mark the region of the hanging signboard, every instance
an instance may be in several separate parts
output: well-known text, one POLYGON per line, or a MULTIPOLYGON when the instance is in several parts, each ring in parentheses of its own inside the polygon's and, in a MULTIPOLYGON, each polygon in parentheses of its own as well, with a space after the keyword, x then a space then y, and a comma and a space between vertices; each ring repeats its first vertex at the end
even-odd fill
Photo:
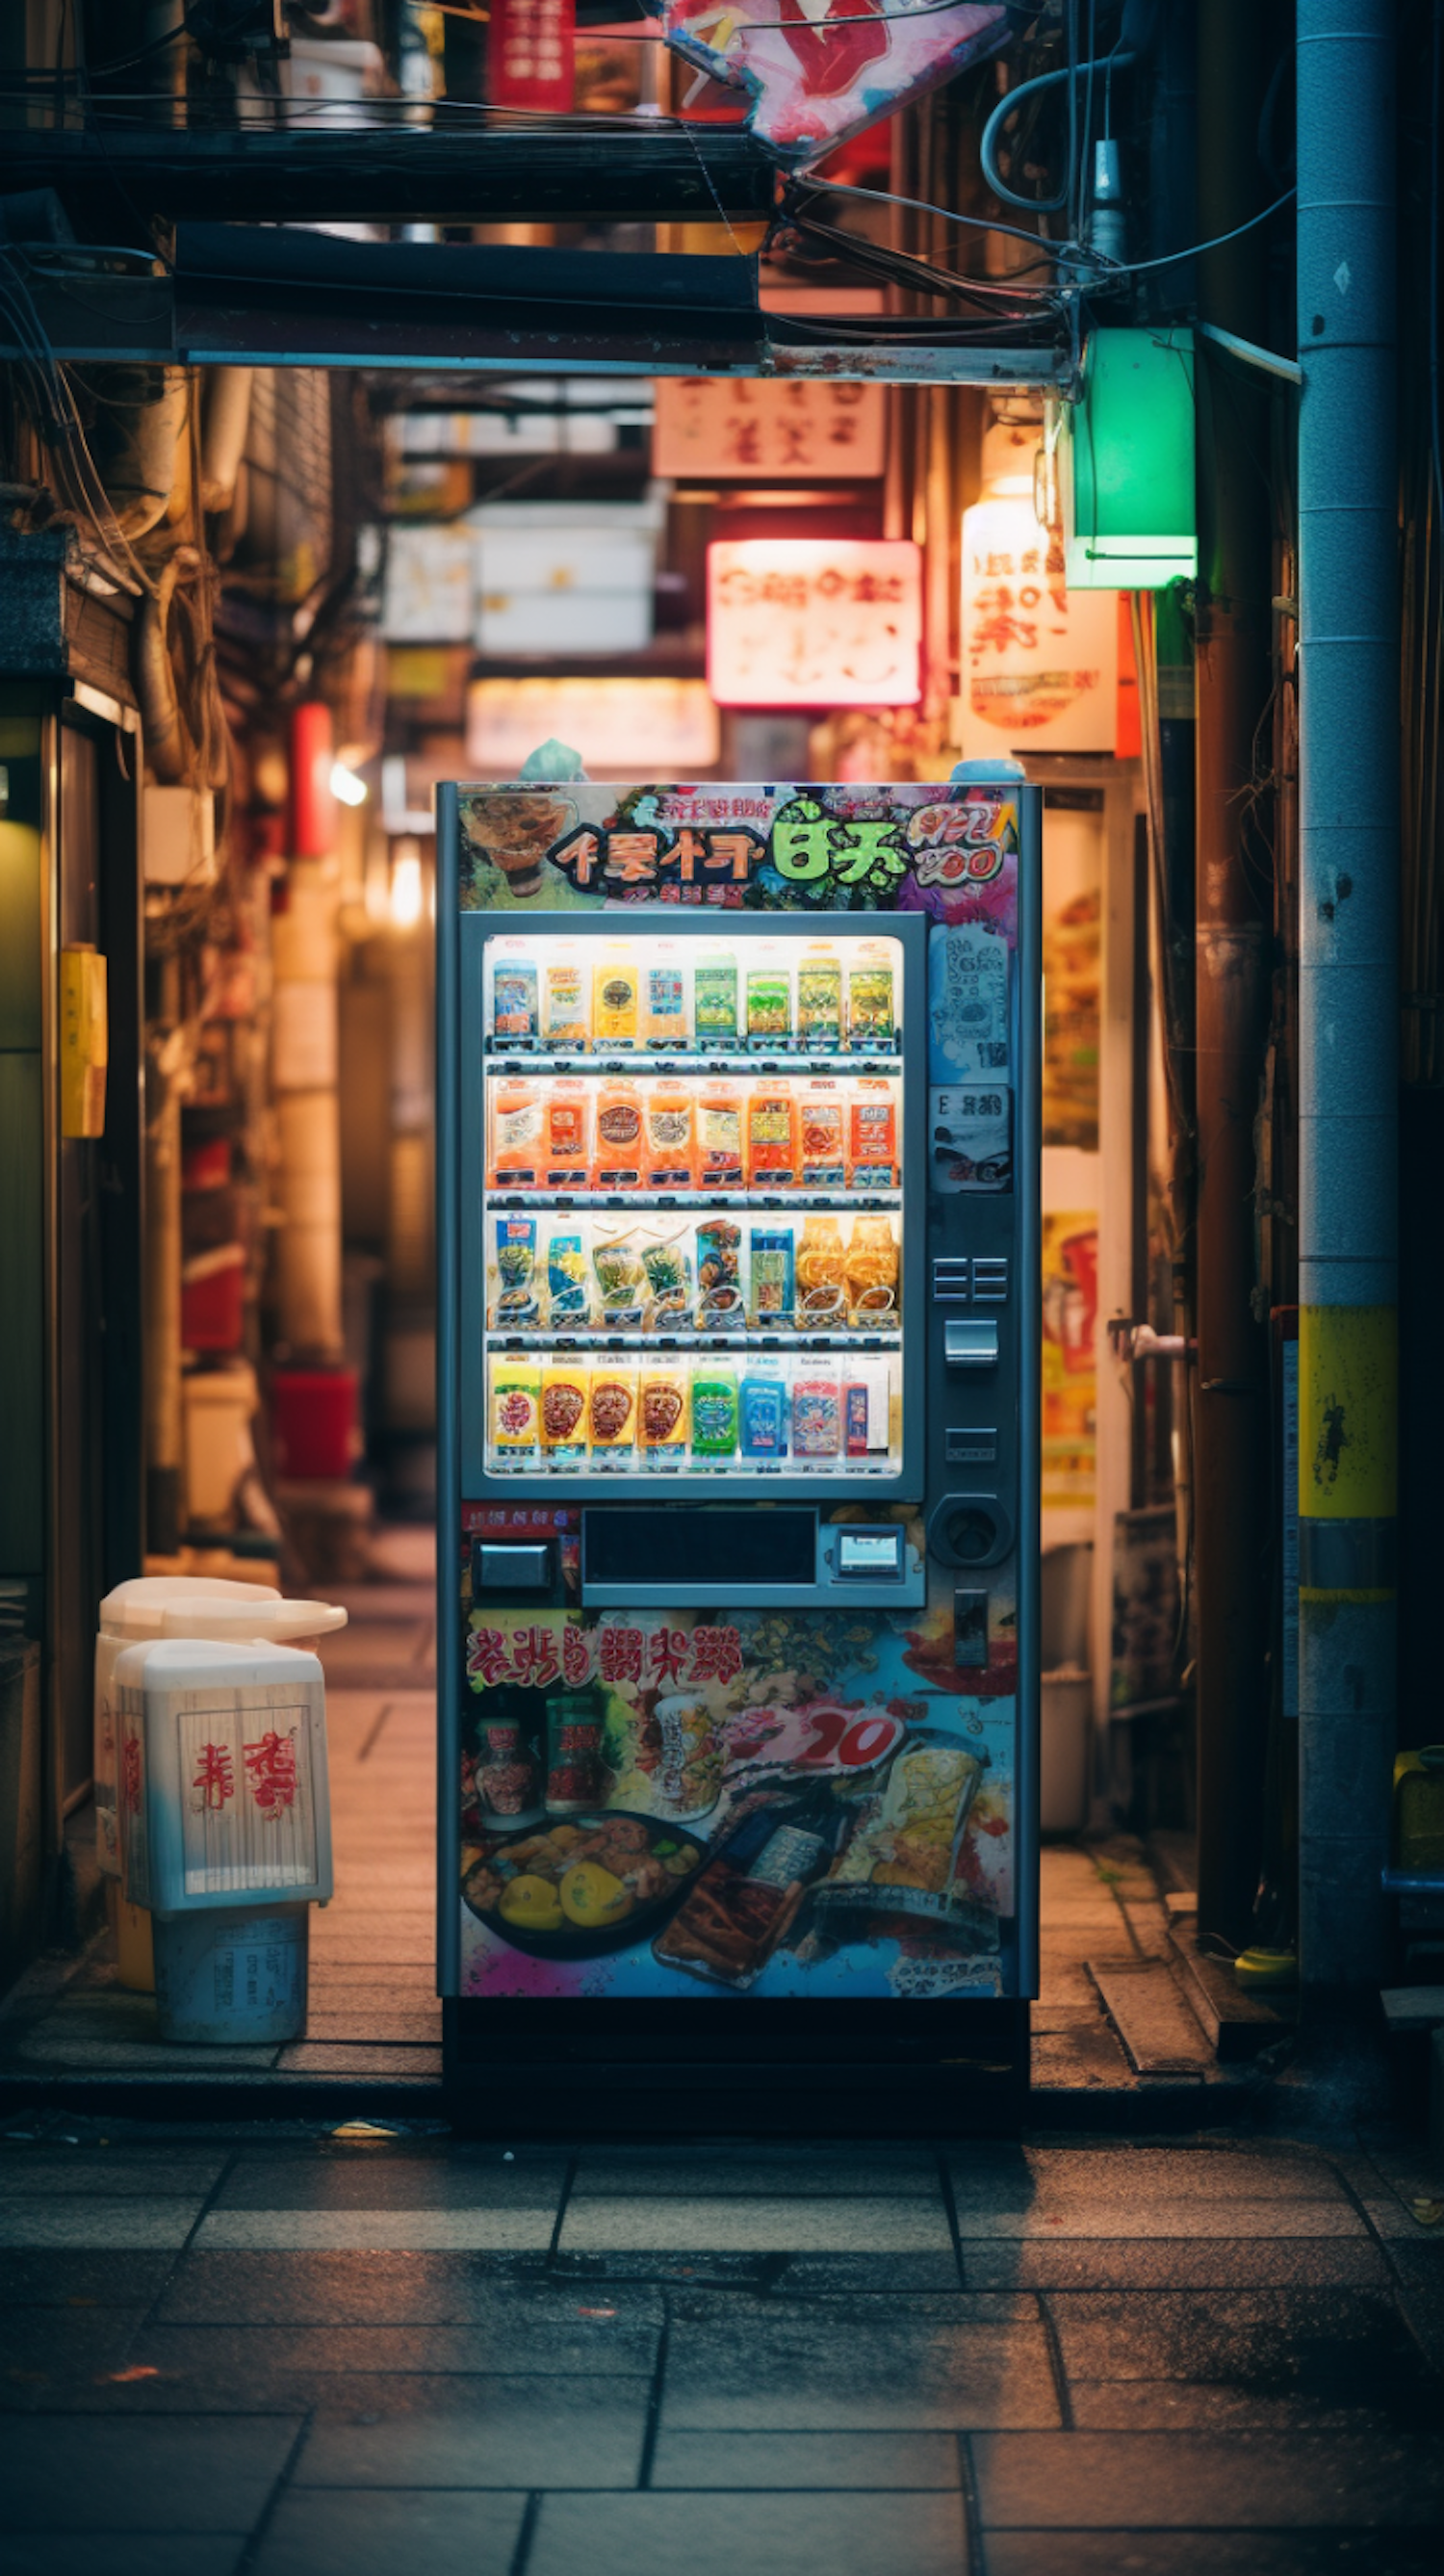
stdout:
POLYGON ((910 541, 818 539, 719 540, 708 548, 708 683, 719 705, 775 708, 910 705, 920 697, 921 553, 910 541))
POLYGON ((747 123, 784 163, 801 167, 937 84, 1000 49, 1010 35, 1009 13, 1003 5, 937 6, 937 0, 800 0, 768 0, 764 8, 738 15, 709 0, 668 0, 663 12, 664 34, 671 47, 714 79, 753 94, 747 123))
POLYGON ((569 112, 573 106, 575 28, 573 0, 491 0, 488 34, 488 100, 493 105, 534 111, 569 112))
POLYGON ((658 379, 652 453, 652 473, 663 478, 746 478, 777 482, 879 477, 885 465, 885 397, 882 385, 715 377, 658 379))
POLYGON ((684 677, 486 677, 472 682, 467 692, 466 743, 468 762, 479 774, 501 776, 517 771, 539 743, 555 739, 572 746, 588 771, 640 768, 650 759, 670 773, 687 777, 715 766, 720 750, 718 711, 703 680, 684 677))
POLYGON ((1119 620, 1110 594, 1071 593, 1066 584, 1061 536, 1039 525, 1030 498, 988 495, 963 513, 961 628, 961 740, 969 757, 1013 749, 1111 753, 1116 745, 1119 620))

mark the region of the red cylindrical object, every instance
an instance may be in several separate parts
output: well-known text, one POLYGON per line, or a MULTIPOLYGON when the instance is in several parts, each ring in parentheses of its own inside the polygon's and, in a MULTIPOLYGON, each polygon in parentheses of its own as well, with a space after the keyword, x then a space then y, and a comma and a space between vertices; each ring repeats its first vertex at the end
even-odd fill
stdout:
POLYGON ((335 800, 331 785, 331 772, 335 758, 330 708, 322 701, 306 701, 295 706, 291 720, 291 808, 290 857, 312 858, 329 856, 335 846, 335 800))
POLYGON ((199 1253, 184 1262, 182 1274, 181 1346, 191 1351, 234 1352, 243 1340, 245 1261, 244 1247, 235 1242, 199 1253))
POLYGON ((273 1454, 278 1474, 287 1479, 342 1479, 350 1475, 357 1389, 357 1372, 350 1370, 276 1370, 271 1383, 271 1422, 273 1454))

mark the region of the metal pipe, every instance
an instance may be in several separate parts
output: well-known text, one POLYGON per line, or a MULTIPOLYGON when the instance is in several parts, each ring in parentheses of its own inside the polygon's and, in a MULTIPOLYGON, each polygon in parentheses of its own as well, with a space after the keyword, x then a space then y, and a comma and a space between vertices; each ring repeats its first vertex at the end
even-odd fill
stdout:
MULTIPOLYGON (((1198 1937, 1245 1948, 1258 1878, 1268 1695, 1270 1434, 1266 1332, 1256 1304, 1254 1120, 1261 1092, 1269 994, 1269 933, 1256 856, 1245 846, 1254 802, 1255 740, 1269 702, 1271 675, 1271 531, 1268 487, 1259 460, 1268 454, 1266 388, 1213 356, 1206 339, 1198 350, 1200 570, 1196 635, 1196 1371, 1190 1384, 1195 1441, 1195 1558, 1198 1616, 1198 1937)), ((1206 241, 1230 231, 1258 207, 1254 138, 1275 29, 1254 0, 1212 0, 1198 17, 1198 225, 1206 241)), ((1248 235, 1198 256, 1199 315, 1259 341, 1266 325, 1266 264, 1248 235)))
POLYGON ((1302 1982, 1315 1999, 1376 1983, 1386 1966, 1388 1921, 1379 1875, 1386 1863, 1396 1684, 1397 1338, 1397 962, 1400 708, 1395 390, 1395 10, 1391 0, 1299 0, 1297 23, 1298 245, 1300 624, 1300 1420, 1300 1929, 1302 1982))

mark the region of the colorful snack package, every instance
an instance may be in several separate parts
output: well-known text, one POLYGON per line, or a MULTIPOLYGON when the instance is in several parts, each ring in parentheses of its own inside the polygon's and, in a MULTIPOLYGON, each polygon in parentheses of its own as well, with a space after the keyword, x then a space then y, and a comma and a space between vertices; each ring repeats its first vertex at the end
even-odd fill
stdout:
POLYGON ((680 1225, 667 1234, 641 1242, 641 1261, 652 1301, 647 1314, 648 1327, 664 1332, 689 1325, 692 1319, 691 1266, 682 1236, 685 1230, 680 1225))
POLYGON ((545 966, 542 1020, 543 1043, 553 1051, 586 1050, 589 1040, 586 979, 580 960, 551 959, 545 966))
POLYGON ((590 1372, 584 1363, 551 1359, 543 1363, 540 1400, 541 1447, 545 1464, 553 1470, 581 1462, 586 1458, 590 1372))
POLYGON ((790 1042, 792 1019, 791 977, 786 965, 781 963, 749 967, 746 976, 747 1043, 753 1048, 784 1047, 790 1042))
POLYGON ((848 1040, 852 1051, 891 1052, 896 1040, 896 1022, 893 969, 889 954, 880 943, 862 943, 848 966, 848 1040))
POLYGON ((814 1077, 799 1086, 800 1176, 803 1188, 841 1188, 845 1185, 846 1163, 845 1093, 842 1085, 831 1077, 814 1077))
POLYGON ((738 1045, 738 975, 735 957, 725 954, 703 955, 697 962, 694 977, 694 1022, 698 1049, 732 1049, 738 1045))
POLYGON ((753 1325, 791 1325, 795 1302, 795 1242, 792 1224, 751 1229, 750 1242, 748 1320, 753 1325))
POLYGON ((842 1401, 840 1381, 835 1375, 798 1375, 793 1386, 793 1440, 796 1457, 837 1458, 842 1446, 842 1401))
POLYGON ((805 1048, 834 1053, 841 1045, 843 1020, 842 1007, 842 969, 834 951, 820 948, 805 951, 798 965, 797 1004, 798 1034, 805 1048))
POLYGON ((539 1451, 541 1371, 539 1360, 523 1356, 493 1356, 489 1364, 489 1428, 498 1466, 515 1467, 535 1463, 539 1451))
POLYGON ((844 1276, 849 1320, 856 1328, 879 1327, 897 1322, 899 1249, 890 1218, 885 1214, 859 1213, 854 1219, 845 1257, 844 1276))
POLYGON ((496 1266, 498 1294, 492 1320, 494 1329, 518 1328, 535 1323, 538 1312, 536 1268, 536 1220, 530 1216, 506 1215, 496 1218, 496 1266))
POLYGON ((729 1366, 708 1361, 694 1363, 690 1389, 693 1457, 699 1460, 726 1460, 736 1455, 739 1424, 739 1402, 736 1372, 729 1366))
POLYGON ((548 1240, 547 1255, 548 1321, 552 1327, 581 1327, 588 1321, 590 1305, 588 1274, 582 1238, 579 1232, 554 1231, 548 1240))
POLYGON ((538 978, 536 965, 528 959, 498 959, 493 976, 493 1033, 497 1041, 513 1045, 534 1043, 538 1032, 538 978))
POLYGON ((898 1125, 893 1083, 888 1079, 864 1078, 854 1083, 849 1108, 847 1186, 852 1189, 896 1186, 899 1178, 898 1125))
POLYGON ((636 1439, 638 1373, 635 1367, 608 1365, 595 1365, 590 1376, 588 1419, 590 1446, 593 1459, 616 1465, 632 1465, 636 1439))
POLYGON ((652 1467, 669 1468, 680 1465, 686 1452, 689 1425, 688 1418, 689 1375, 685 1365, 645 1366, 640 1373, 638 1402, 640 1443, 644 1462, 652 1467))
POLYGON ((638 970, 630 957, 623 957, 602 960, 593 970, 593 1035, 595 1048, 633 1048, 637 1042, 640 1001, 638 970))
POLYGON ((699 1325, 741 1322, 742 1302, 739 1282, 741 1230, 729 1217, 714 1217, 697 1225, 697 1309, 699 1325))

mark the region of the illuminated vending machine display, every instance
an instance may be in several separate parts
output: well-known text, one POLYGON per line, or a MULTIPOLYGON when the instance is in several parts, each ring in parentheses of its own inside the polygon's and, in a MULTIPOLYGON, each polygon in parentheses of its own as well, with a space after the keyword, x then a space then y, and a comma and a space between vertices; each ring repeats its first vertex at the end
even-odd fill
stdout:
POLYGON ((574 2125, 577 2067, 596 2071, 595 2118, 619 2127, 950 2125, 1011 2116, 1026 2078, 1027 1998, 1036 1985, 1038 791, 970 778, 942 786, 456 786, 441 792, 438 909, 441 1537, 441 1962, 450 2082, 505 2125, 521 2082, 534 2125, 574 2125))

